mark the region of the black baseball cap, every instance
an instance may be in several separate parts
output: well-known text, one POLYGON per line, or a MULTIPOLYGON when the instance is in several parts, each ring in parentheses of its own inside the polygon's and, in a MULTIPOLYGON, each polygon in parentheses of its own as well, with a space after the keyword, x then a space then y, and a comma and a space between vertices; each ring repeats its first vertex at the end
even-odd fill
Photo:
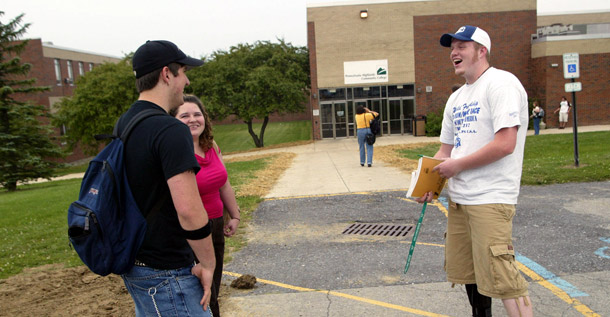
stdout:
POLYGON ((204 64, 203 60, 192 58, 183 53, 174 43, 164 40, 157 40, 153 41, 149 40, 137 49, 132 59, 132 64, 135 76, 139 78, 151 72, 173 63, 177 63, 193 67, 200 66, 204 64))

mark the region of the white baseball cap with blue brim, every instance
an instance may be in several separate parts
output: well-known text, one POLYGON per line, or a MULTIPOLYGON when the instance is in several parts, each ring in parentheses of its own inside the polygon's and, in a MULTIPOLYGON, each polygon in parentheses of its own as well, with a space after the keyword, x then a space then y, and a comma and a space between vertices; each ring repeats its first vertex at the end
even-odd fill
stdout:
POLYGON ((445 47, 451 47, 451 43, 453 38, 463 41, 473 41, 482 45, 486 47, 488 52, 492 51, 491 50, 491 41, 489 36, 487 32, 480 28, 474 26, 466 25, 459 28, 454 34, 450 33, 443 34, 440 39, 440 44, 445 47))

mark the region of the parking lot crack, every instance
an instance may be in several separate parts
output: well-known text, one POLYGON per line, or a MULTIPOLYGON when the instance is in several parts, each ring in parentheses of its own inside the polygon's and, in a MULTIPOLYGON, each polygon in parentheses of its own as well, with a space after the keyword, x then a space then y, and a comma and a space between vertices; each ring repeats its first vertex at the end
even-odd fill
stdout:
POLYGON ((330 309, 332 302, 332 300, 330 294, 331 290, 328 290, 327 293, 326 297, 327 297, 328 304, 327 309, 327 317, 331 316, 330 315, 330 309))

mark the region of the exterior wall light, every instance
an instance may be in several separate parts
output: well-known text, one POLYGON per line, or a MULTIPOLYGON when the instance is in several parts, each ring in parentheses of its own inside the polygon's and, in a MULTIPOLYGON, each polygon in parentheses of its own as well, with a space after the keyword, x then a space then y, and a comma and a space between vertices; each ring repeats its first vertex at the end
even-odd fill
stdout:
POLYGON ((366 19, 368 16, 368 10, 366 9, 362 10, 360 12, 360 18, 362 19, 366 19))

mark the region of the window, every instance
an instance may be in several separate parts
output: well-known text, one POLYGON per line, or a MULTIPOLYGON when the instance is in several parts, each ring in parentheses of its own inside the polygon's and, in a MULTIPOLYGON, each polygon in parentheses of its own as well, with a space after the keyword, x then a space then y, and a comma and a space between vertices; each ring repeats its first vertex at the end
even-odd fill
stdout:
POLYGON ((337 89, 319 89, 320 100, 322 101, 331 100, 344 100, 346 99, 345 92, 345 88, 339 88, 337 89))
POLYGON ((79 75, 82 76, 84 75, 84 66, 83 62, 78 62, 79 71, 79 75))
POLYGON ((59 59, 55 59, 54 62, 55 71, 56 77, 56 84, 60 86, 62 85, 62 79, 61 72, 60 63, 59 59))
POLYGON ((93 63, 89 63, 89 70, 90 72, 93 68, 93 63))
POLYGON ((400 85, 391 85, 387 87, 388 89, 388 93, 389 97, 405 97, 414 96, 414 85, 410 84, 404 84, 400 85))
POLYGON ((68 76, 66 79, 66 83, 72 85, 73 85, 74 81, 73 68, 72 61, 68 60, 67 62, 68 76))
POLYGON ((353 89, 354 99, 365 99, 380 98, 381 96, 381 90, 379 86, 372 86, 370 87, 354 87, 353 89))

